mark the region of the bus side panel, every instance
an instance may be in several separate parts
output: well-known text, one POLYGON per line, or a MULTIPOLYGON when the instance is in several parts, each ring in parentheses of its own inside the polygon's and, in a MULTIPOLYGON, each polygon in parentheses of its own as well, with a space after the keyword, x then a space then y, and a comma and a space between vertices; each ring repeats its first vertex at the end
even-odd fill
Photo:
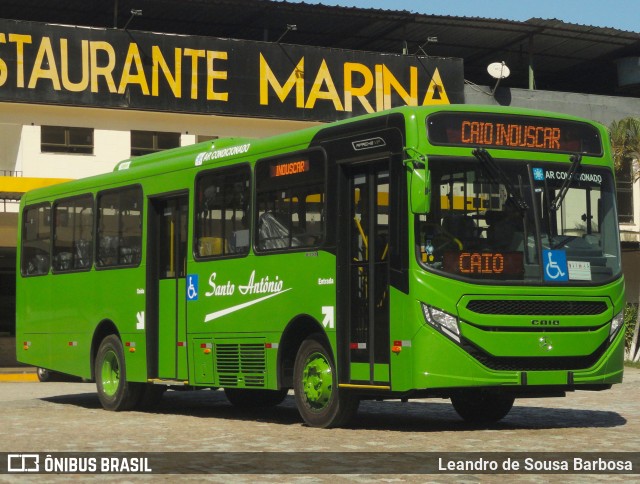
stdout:
POLYGON ((41 299, 38 304, 42 311, 47 313, 47 324, 50 335, 49 342, 52 360, 49 368, 60 372, 87 378, 91 378, 90 357, 94 323, 93 318, 93 313, 90 302, 95 300, 96 292, 95 275, 90 272, 52 274, 44 278, 50 286, 50 300, 41 299))
MULTIPOLYGON (((191 275, 196 275, 199 282, 197 299, 189 300, 187 305, 188 331, 191 341, 189 347, 196 351, 202 351, 195 342, 206 337, 213 337, 214 357, 212 363, 215 367, 217 386, 235 386, 234 381, 242 382, 243 370, 240 364, 243 350, 265 348, 266 352, 260 354, 269 375, 263 380, 272 388, 276 388, 277 378, 271 372, 276 370, 277 350, 283 332, 289 323, 297 317, 302 315, 317 322, 318 331, 325 331, 335 351, 335 309, 336 293, 335 258, 332 254, 322 251, 312 250, 287 254, 275 254, 267 257, 253 256, 214 262, 197 262, 190 266, 191 275), (231 372, 236 376, 220 382, 222 372, 227 378, 231 372), (224 370, 221 365, 228 369, 236 367, 238 371, 224 370)), ((208 370, 201 367, 204 360, 199 356, 197 369, 191 368, 190 374, 207 374, 208 370)))
POLYGON ((95 289, 96 296, 92 305, 94 311, 90 325, 90 337, 101 323, 111 322, 116 328, 124 347, 127 376, 127 380, 141 382, 146 381, 147 376, 146 365, 145 338, 146 319, 145 310, 145 290, 146 282, 145 265, 134 268, 111 269, 97 271, 96 276, 99 280, 99 285, 95 289), (125 343, 135 343, 133 347, 125 343))
POLYGON ((39 276, 23 277, 18 270, 16 282, 16 346, 17 360, 20 362, 53 370, 52 365, 50 341, 50 314, 52 310, 50 305, 51 299, 49 276, 39 276))

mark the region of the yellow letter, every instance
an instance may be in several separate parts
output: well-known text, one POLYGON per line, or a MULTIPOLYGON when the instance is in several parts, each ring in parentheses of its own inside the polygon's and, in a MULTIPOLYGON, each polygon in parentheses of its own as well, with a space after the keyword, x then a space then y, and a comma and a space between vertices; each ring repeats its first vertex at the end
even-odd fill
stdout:
POLYGON ((207 100, 226 101, 228 100, 228 92, 215 92, 213 84, 216 79, 227 80, 227 71, 217 71, 213 69, 213 64, 215 59, 220 59, 227 60, 228 56, 228 52, 211 51, 207 51, 207 100))
POLYGON ((304 58, 303 56, 283 86, 282 87, 273 73, 261 52, 260 54, 260 105, 268 105, 268 87, 271 86, 281 102, 284 102, 290 92, 295 84, 296 88, 296 108, 304 108, 304 58))
POLYGON ((115 64, 115 52, 112 46, 108 42, 102 41, 92 41, 90 44, 90 57, 91 63, 90 67, 91 73, 91 92, 99 93, 98 78, 99 76, 103 76, 108 86, 109 92, 113 93, 117 92, 112 74, 115 64), (97 63, 98 50, 105 51, 108 57, 108 62, 106 66, 98 66, 97 63))
POLYGON ((40 78, 51 79, 54 90, 60 90, 61 88, 60 81, 57 70, 57 66, 49 37, 43 37, 35 59, 28 86, 29 89, 35 89, 37 82, 40 78), (49 66, 48 68, 44 68, 43 64, 49 66))
POLYGON ((68 40, 64 38, 60 38, 61 58, 61 70, 62 84, 65 89, 72 92, 80 92, 86 89, 89 83, 89 73, 88 66, 89 62, 88 45, 88 40, 81 40, 82 54, 80 65, 81 63, 82 76, 80 82, 76 83, 71 82, 69 78, 68 40))
POLYGON ((433 104, 450 104, 449 100, 440 76, 438 69, 436 68, 434 72, 433 76, 428 88, 422 105, 433 104), (439 99, 434 99, 434 96, 437 89, 439 95, 439 99))
POLYGON ((351 112, 352 110, 352 101, 353 97, 356 97, 364 107, 366 112, 371 113, 375 111, 365 96, 371 92, 374 84, 372 73, 369 68, 362 64, 358 63, 352 63, 348 62, 344 64, 344 98, 345 110, 351 112), (354 87, 352 76, 353 72, 358 72, 364 77, 364 83, 359 87, 354 87))
POLYGON ((384 102, 384 92, 383 85, 384 87, 383 76, 383 68, 384 66, 380 64, 375 64, 375 79, 376 101, 376 111, 380 111, 385 109, 384 102))
MULTIPOLYGON (((0 58, 0 86, 4 85, 7 79, 8 73, 8 69, 6 64, 4 60, 0 58)), ((0 34, 0 43, 6 43, 6 39, 5 34, 1 33, 0 34)))
POLYGON ((205 57, 205 50, 197 50, 186 48, 184 51, 184 55, 192 58, 191 67, 191 99, 197 99, 198 95, 198 57, 205 57))
POLYGON ((342 111, 344 110, 327 65, 325 60, 323 59, 317 75, 313 83, 312 88, 306 103, 305 108, 313 109, 314 106, 317 99, 325 99, 333 101, 336 111, 342 111), (322 86, 325 82, 329 91, 321 91, 322 86))
POLYGON ((152 48, 152 61, 153 65, 152 72, 152 96, 159 96, 159 66, 163 72, 171 90, 175 98, 181 98, 181 48, 175 48, 175 62, 174 66, 175 72, 175 76, 172 75, 159 47, 154 45, 152 48))
POLYGON ((118 94, 124 94, 125 90, 128 86, 128 84, 139 84, 143 94, 148 95, 150 94, 138 48, 137 43, 130 43, 130 44, 124 64, 122 76, 118 90, 118 94), (135 63, 137 74, 132 76, 131 72, 132 62, 135 63))
POLYGON ((17 77, 16 86, 20 88, 24 88, 24 44, 27 43, 29 44, 32 43, 32 39, 31 35, 9 34, 9 42, 16 42, 16 59, 17 77))
POLYGON ((391 88, 393 87, 403 100, 407 106, 417 106, 417 69, 414 65, 410 67, 410 93, 408 93, 387 67, 383 64, 382 66, 383 70, 384 107, 387 109, 392 107, 391 96, 391 88))

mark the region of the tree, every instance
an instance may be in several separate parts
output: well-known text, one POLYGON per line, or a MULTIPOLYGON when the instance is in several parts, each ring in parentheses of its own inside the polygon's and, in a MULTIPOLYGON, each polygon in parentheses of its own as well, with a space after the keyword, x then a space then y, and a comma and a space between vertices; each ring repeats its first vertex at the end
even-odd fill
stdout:
POLYGON ((640 160, 640 119, 636 118, 628 117, 617 121, 612 122, 609 128, 611 140, 612 152, 616 170, 620 174, 629 176, 630 174, 622 173, 622 170, 630 169, 635 159, 635 165, 633 168, 633 180, 640 178, 640 169, 638 166, 638 160, 640 160))

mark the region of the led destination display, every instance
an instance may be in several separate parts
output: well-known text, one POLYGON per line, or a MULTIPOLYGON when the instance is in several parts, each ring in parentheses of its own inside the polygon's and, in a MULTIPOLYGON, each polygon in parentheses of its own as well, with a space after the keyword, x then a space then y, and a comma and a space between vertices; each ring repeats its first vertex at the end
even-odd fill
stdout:
POLYGON ((482 147, 536 151, 579 153, 596 156, 602 155, 602 146, 600 137, 596 128, 585 123, 549 118, 494 114, 470 113, 438 113, 427 118, 427 129, 430 142, 435 145, 482 147))
POLYGON ((523 263, 523 254, 520 252, 458 252, 449 251, 444 253, 444 267, 446 271, 451 273, 474 277, 488 276, 493 277, 522 275, 524 270, 523 263))
POLYGON ((308 172, 310 169, 310 165, 309 160, 300 160, 296 161, 293 161, 281 163, 275 163, 270 166, 270 177, 276 177, 285 176, 308 172))

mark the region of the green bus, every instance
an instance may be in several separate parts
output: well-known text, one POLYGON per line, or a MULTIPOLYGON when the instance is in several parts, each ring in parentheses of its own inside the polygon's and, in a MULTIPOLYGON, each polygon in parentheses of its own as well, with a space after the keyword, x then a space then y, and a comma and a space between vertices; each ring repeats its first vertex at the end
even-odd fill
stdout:
POLYGON ((453 106, 404 107, 264 139, 220 139, 121 161, 113 172, 28 192, 21 201, 17 286, 17 355, 20 362, 95 381, 100 401, 108 411, 141 408, 157 401, 166 388, 223 388, 230 403, 244 407, 278 405, 292 389, 300 415, 310 427, 345 426, 363 399, 450 398, 457 413, 468 422, 491 422, 506 417, 517 397, 563 396, 575 390, 602 390, 622 381, 624 281, 621 269, 613 163, 606 128, 587 120, 535 110, 461 105, 453 106))

